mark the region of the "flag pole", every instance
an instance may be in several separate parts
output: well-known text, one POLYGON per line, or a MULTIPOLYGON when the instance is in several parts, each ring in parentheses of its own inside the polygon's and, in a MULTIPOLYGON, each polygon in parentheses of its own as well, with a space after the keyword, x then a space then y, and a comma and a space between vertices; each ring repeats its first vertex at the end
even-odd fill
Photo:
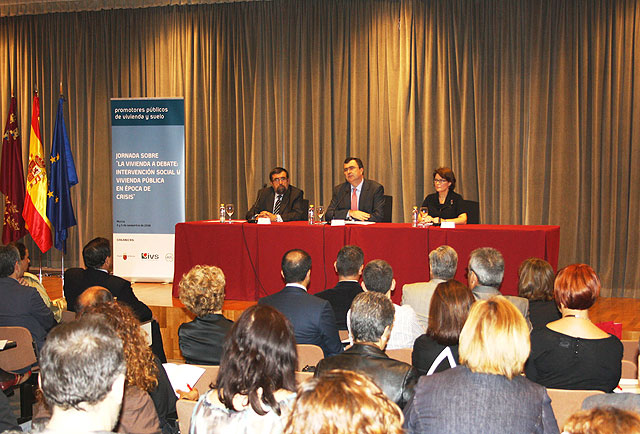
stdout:
POLYGON ((61 277, 63 288, 64 286, 64 252, 61 256, 61 277))
POLYGON ((39 276, 38 274, 40 284, 42 284, 42 253, 38 248, 39 252, 39 276))

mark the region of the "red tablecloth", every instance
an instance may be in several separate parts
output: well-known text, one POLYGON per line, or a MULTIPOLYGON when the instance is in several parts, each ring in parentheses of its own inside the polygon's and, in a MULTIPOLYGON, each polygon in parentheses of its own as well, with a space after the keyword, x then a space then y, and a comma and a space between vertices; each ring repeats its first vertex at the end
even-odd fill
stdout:
POLYGON ((392 298, 395 302, 400 303, 402 284, 429 280, 428 252, 443 244, 451 245, 458 253, 459 261, 456 279, 466 283, 465 270, 470 252, 477 247, 491 246, 500 250, 505 258, 505 276, 501 290, 505 294, 517 295, 517 269, 523 260, 533 256, 547 259, 556 270, 558 261, 559 241, 559 226, 525 226, 475 225, 459 226, 454 229, 428 228, 413 228, 410 224, 378 223, 371 225, 351 225, 336 227, 325 225, 309 225, 305 222, 275 223, 271 225, 259 225, 236 222, 232 224, 203 221, 176 224, 175 236, 175 266, 173 286, 173 296, 178 296, 178 284, 183 274, 196 264, 216 265, 224 271, 226 278, 226 298, 236 300, 256 300, 261 297, 279 291, 284 285, 280 272, 281 257, 288 249, 301 248, 309 252, 313 261, 309 293, 315 293, 335 285, 338 279, 333 266, 339 248, 347 244, 358 244, 365 252, 365 262, 378 258, 385 259, 392 265, 397 286, 392 298))

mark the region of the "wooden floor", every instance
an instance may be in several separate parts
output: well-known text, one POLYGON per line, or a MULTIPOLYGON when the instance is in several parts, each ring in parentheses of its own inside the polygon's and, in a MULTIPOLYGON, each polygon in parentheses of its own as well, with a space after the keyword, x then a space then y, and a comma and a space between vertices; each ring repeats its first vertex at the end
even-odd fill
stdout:
MULTIPOLYGON (((182 304, 178 299, 171 296, 172 284, 150 283, 133 283, 135 293, 139 299, 149 306, 160 325, 166 355, 169 360, 179 361, 183 360, 178 347, 178 327, 185 322, 190 321, 195 317, 182 304)), ((599 298, 595 304, 590 310, 590 317, 593 322, 613 321, 622 323, 623 339, 639 340, 640 336, 640 299, 620 298, 599 298)), ((256 302, 226 300, 223 306, 223 315, 232 320, 236 320, 244 310, 256 302)), ((62 297, 62 282, 59 276, 43 277, 43 283, 52 299, 62 297)))

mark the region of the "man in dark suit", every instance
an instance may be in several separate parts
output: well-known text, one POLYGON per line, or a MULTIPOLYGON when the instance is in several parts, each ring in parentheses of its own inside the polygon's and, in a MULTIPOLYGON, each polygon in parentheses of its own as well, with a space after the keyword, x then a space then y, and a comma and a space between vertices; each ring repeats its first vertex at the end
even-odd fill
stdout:
POLYGON ((88 242, 83 249, 83 258, 86 268, 71 268, 66 270, 64 274, 64 283, 63 290, 67 303, 68 310, 76 312, 78 310, 77 299, 87 288, 94 286, 100 286, 108 289, 118 302, 124 303, 130 307, 140 322, 152 321, 151 327, 152 331, 152 350, 162 362, 166 364, 166 358, 163 347, 161 334, 158 323, 153 318, 152 313, 148 306, 138 299, 134 293, 130 282, 120 277, 111 274, 112 266, 112 257, 109 239, 99 237, 88 242))
POLYGON ((418 379, 418 373, 415 368, 406 363, 389 358, 385 353, 384 349, 389 339, 394 320, 395 310, 391 300, 383 294, 374 292, 367 292, 357 296, 353 301, 350 319, 351 330, 355 343, 343 353, 320 361, 315 372, 315 376, 322 376, 322 373, 334 369, 341 369, 358 372, 367 376, 392 400, 402 409, 413 396, 414 387, 418 379))
POLYGON ((364 169, 362 161, 358 158, 354 157, 347 157, 344 162, 343 168, 346 182, 338 185, 334 187, 332 199, 330 204, 326 212, 326 220, 340 219, 379 222, 383 220, 384 216, 383 210, 384 206, 384 190, 383 186, 375 181, 364 179, 364 169))
POLYGON ((36 289, 28 286, 21 285, 18 281, 18 276, 21 271, 20 257, 18 249, 11 245, 0 246, 0 299, 4 301, 0 305, 0 326, 16 326, 28 328, 39 351, 44 344, 47 333, 57 324, 51 311, 46 305, 36 289))
POLYGON ((67 301, 67 308, 71 311, 77 312, 76 299, 88 288, 94 286, 101 286, 109 290, 116 299, 132 308, 138 319, 142 322, 150 320, 152 316, 151 310, 134 295, 130 282, 120 277, 110 274, 112 267, 112 256, 109 240, 99 237, 88 242, 83 249, 83 257, 86 269, 78 268, 71 268, 66 270, 64 276, 64 295, 67 301))
POLYGON ((282 259, 282 269, 281 273, 286 283, 286 287, 277 293, 261 298, 258 303, 274 307, 284 315, 292 324, 297 344, 313 344, 321 347, 326 357, 342 352, 342 347, 336 327, 335 317, 330 303, 307 293, 307 288, 310 281, 311 258, 306 251, 295 249, 285 253, 282 259))
POLYGON ((257 198, 254 204, 249 210, 246 215, 247 220, 260 217, 264 217, 268 218, 273 222, 306 220, 307 216, 306 211, 303 206, 303 191, 289 184, 289 175, 287 170, 281 167, 275 167, 269 174, 271 186, 261 189, 258 193, 257 198))
POLYGON ((336 325, 339 330, 347 330, 346 317, 349 309, 353 300, 358 294, 363 292, 359 282, 363 270, 364 256, 362 249, 354 245, 348 245, 339 250, 334 267, 338 275, 339 281, 335 287, 316 294, 315 295, 330 302, 336 318, 336 325))

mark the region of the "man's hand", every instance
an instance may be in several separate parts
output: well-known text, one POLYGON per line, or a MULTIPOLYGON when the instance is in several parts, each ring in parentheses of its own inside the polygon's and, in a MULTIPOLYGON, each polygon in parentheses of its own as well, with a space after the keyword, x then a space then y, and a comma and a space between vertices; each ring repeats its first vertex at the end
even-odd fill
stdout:
POLYGON ((269 218, 271 222, 273 222, 277 221, 277 216, 274 214, 267 211, 263 211, 256 217, 261 218, 269 218))
POLYGON ((352 218, 356 220, 362 221, 366 221, 370 219, 370 214, 359 210, 348 210, 348 215, 352 218))
POLYGON ((185 399, 189 400, 196 401, 199 399, 199 394, 198 389, 194 388, 187 392, 178 389, 176 392, 179 394, 179 399, 185 399))

